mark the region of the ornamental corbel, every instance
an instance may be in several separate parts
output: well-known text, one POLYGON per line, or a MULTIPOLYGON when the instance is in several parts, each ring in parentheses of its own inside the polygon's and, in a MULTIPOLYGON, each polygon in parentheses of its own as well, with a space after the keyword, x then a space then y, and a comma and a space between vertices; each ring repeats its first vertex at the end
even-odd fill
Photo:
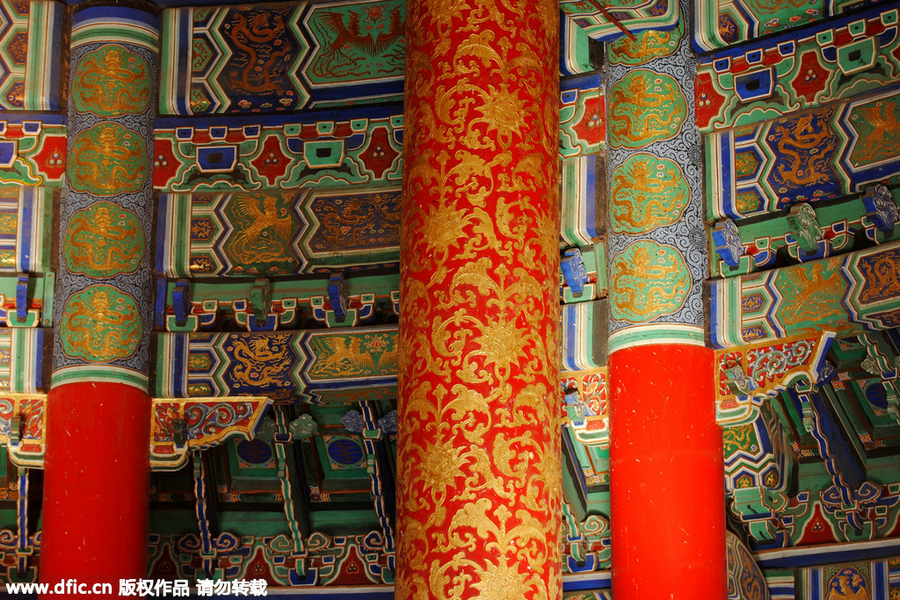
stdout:
POLYGON ((172 292, 172 303, 175 320, 175 324, 179 327, 184 327, 188 323, 188 318, 192 311, 192 306, 190 294, 190 280, 186 279, 178 279, 172 292))
POLYGON ((884 333, 878 332, 858 335, 859 342, 865 347, 867 356, 860 364, 861 368, 873 376, 891 379, 896 378, 898 374, 898 357, 884 337, 884 333))
POLYGON ((343 323, 347 317, 349 306, 349 299, 347 290, 347 286, 342 273, 331 273, 327 288, 332 310, 337 321, 343 323))
POLYGON ((716 223, 712 232, 712 237, 716 252, 723 261, 730 267, 735 268, 739 266, 741 258, 744 254, 744 247, 739 234, 739 230, 733 219, 725 219, 716 223))
POLYGON ((756 389, 756 385, 749 379, 740 365, 737 365, 723 370, 729 390, 736 395, 749 395, 756 389))
POLYGON ((824 232, 818 221, 815 209, 809 203, 798 203, 792 207, 786 220, 791 230, 792 236, 797 243, 802 253, 798 253, 798 258, 805 260, 804 253, 814 254, 819 248, 819 244, 824 238, 824 232))
POLYGON ((585 287, 590 281, 581 251, 577 248, 573 248, 565 251, 564 255, 560 262, 560 267, 563 275, 564 281, 575 297, 579 297, 583 294, 585 287))
POLYGON ((785 535, 781 523, 781 514, 789 506, 789 499, 785 494, 756 486, 757 487, 738 488, 733 491, 733 502, 731 506, 732 511, 747 527, 753 538, 760 542, 771 542, 782 539, 785 535))
POLYGON ((150 453, 150 464, 153 469, 174 470, 183 466, 191 452, 216 446, 233 437, 252 439, 272 401, 269 397, 242 397, 174 398, 152 398, 151 403, 150 453))
POLYGON ((268 329, 267 325, 272 308, 272 301, 271 282, 266 278, 257 278, 250 290, 250 301, 256 327, 255 329, 268 329))
POLYGON ((14 464, 20 467, 33 467, 42 468, 46 443, 45 435, 46 429, 46 394, 2 394, 0 398, 0 442, 7 446, 9 457, 14 464))
POLYGON ((800 382, 809 381, 814 386, 822 377, 826 354, 834 338, 834 332, 824 331, 814 335, 802 335, 733 348, 721 349, 716 352, 716 399, 717 421, 723 427, 752 423, 759 415, 759 408, 763 401, 800 382))
POLYGON ((895 225, 900 217, 900 212, 892 197, 890 189, 881 184, 877 184, 868 188, 862 198, 865 207, 868 212, 866 215, 875 227, 883 234, 887 236, 893 236, 895 225))
POLYGON ((302 414, 290 423, 289 430, 294 440, 302 440, 311 438, 318 430, 318 424, 310 414, 302 414))

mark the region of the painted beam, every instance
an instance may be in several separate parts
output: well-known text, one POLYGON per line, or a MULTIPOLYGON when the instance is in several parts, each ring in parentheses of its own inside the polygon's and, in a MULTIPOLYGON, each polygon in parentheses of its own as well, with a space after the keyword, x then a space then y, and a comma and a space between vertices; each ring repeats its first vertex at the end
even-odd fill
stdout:
POLYGON ((65 116, 51 113, 37 113, 3 112, 0 116, 0 183, 27 186, 61 187, 65 177, 67 157, 66 153, 67 133, 65 116))
POLYGON ((188 121, 176 118, 158 118, 155 124, 154 187, 159 190, 178 192, 250 191, 266 188, 287 189, 325 182, 336 187, 354 184, 385 185, 400 180, 400 172, 403 119, 399 104, 367 109, 354 108, 336 111, 313 111, 295 115, 272 115, 256 117, 249 122, 247 117, 196 117, 188 121))
POLYGON ((784 34, 701 57, 697 66, 696 123, 702 133, 741 126, 788 115, 872 92, 900 81, 900 36, 898 32, 898 8, 895 2, 869 6, 862 11, 784 34))
POLYGON ((900 82, 878 87, 876 91, 797 114, 766 114, 767 120, 745 126, 717 131, 704 136, 705 192, 708 219, 740 219, 788 209, 797 202, 816 203, 858 193, 876 182, 895 188, 900 174, 900 82))
POLYGON ((215 277, 265 277, 311 273, 351 272, 369 269, 397 269, 399 265, 399 183, 383 187, 359 186, 236 193, 228 192, 201 194, 161 194, 158 205, 157 272, 173 278, 215 277))
POLYGON ((159 334, 157 341, 157 395, 173 398, 218 397, 240 395, 266 396, 278 403, 312 402, 323 403, 395 398, 397 371, 396 326, 380 326, 348 330, 318 330, 287 332, 229 333, 177 333, 159 334))
POLYGON ((754 553, 754 559, 763 569, 780 568, 798 568, 832 564, 845 561, 852 561, 867 560, 893 557, 900 554, 900 538, 872 540, 806 547, 801 547, 761 551, 754 553))
POLYGON ((812 433, 818 445, 820 454, 839 494, 842 504, 848 504, 860 495, 860 488, 867 479, 866 456, 859 446, 859 442, 846 427, 839 415, 836 408, 825 394, 816 390, 795 391, 801 404, 810 404, 812 411, 812 433))
POLYGON ((560 110, 559 155, 564 158, 597 154, 606 147, 606 108, 605 89, 600 72, 595 72, 580 76, 564 78, 560 81, 560 110))
POLYGON ((900 320, 900 242, 887 244, 834 257, 749 275, 714 281, 710 285, 711 307, 711 343, 718 348, 733 347, 797 335, 807 335, 823 330, 833 331, 840 337, 896 327, 900 320))
POLYGON ((803 4, 779 3, 772 5, 755 3, 751 0, 704 0, 699 3, 694 15, 694 48, 701 52, 713 50, 750 41, 757 38, 785 31, 811 23, 822 21, 857 8, 860 4, 853 0, 814 0, 803 4))
POLYGON ((579 0, 559 0, 559 7, 563 18, 582 28, 591 38, 600 41, 608 41, 624 35, 623 29, 631 34, 648 29, 663 30, 675 27, 682 15, 677 2, 667 2, 663 0, 643 0, 639 2, 616 1, 590 2, 579 0))
POLYGON ((0 111, 59 111, 62 107, 60 99, 63 61, 58 60, 63 51, 63 24, 67 7, 61 2, 42 0, 26 3, 4 0, 0 5, 0 20, 3 32, 0 54, 0 73, 0 111))
POLYGON ((399 0, 350 4, 343 2, 314 2, 167 9, 162 14, 162 76, 160 88, 160 113, 167 115, 192 115, 292 111, 377 102, 402 101, 405 51, 405 3, 399 0))

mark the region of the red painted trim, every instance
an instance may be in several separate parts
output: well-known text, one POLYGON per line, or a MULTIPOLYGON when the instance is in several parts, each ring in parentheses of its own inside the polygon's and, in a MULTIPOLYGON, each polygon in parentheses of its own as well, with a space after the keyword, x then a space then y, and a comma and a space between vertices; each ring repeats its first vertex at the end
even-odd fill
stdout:
MULTIPOLYGON (((145 578, 147 573, 149 494, 149 454, 150 398, 145 392, 123 384, 94 382, 90 383, 71 383, 52 389, 48 395, 47 444, 45 463, 40 581, 51 585, 74 578, 80 583, 111 583, 116 597, 120 578, 145 578)), ((58 593, 46 598, 61 598, 58 593)))
POLYGON ((724 465, 721 429, 715 423, 713 376, 714 354, 710 349, 683 345, 653 345, 623 349, 611 355, 609 363, 610 385, 611 476, 612 578, 613 597, 617 600, 720 600, 727 595, 725 533, 724 465))

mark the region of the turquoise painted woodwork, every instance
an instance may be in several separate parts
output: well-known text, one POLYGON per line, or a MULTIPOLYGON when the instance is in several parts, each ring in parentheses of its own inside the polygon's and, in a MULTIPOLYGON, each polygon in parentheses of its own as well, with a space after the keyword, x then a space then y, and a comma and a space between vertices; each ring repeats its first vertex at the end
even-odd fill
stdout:
POLYGON ((46 390, 43 374, 43 359, 44 330, 37 328, 14 328, 2 327, 0 331, 0 393, 19 393, 32 394, 46 390))
POLYGON ((561 77, 585 74, 597 71, 600 66, 599 56, 600 52, 600 44, 590 38, 584 29, 567 19, 560 19, 560 73, 561 77))
POLYGON ((244 193, 165 194, 160 196, 158 214, 159 272, 171 277, 240 276, 268 276, 396 267, 399 260, 399 188, 395 186, 380 189, 364 186, 244 193))
POLYGON ((172 119, 158 119, 155 124, 154 187, 159 190, 174 192, 253 190, 268 188, 290 189, 315 185, 341 186, 359 184, 384 186, 400 181, 402 133, 402 110, 399 105, 379 109, 369 116, 357 109, 324 113, 305 113, 301 116, 272 115, 250 124, 247 119, 221 118, 204 126, 183 127, 183 122, 172 119))
MULTIPOLYGON (((858 249, 860 242, 882 244, 898 240, 898 229, 889 234, 885 231, 890 228, 879 222, 877 214, 867 207, 862 195, 853 195, 841 201, 817 206, 814 212, 821 232, 812 251, 801 247, 788 220, 787 213, 775 213, 763 220, 741 220, 734 222, 740 246, 736 265, 730 266, 720 255, 711 267, 713 277, 730 277, 769 269, 775 266, 778 259, 803 262, 845 253, 858 249)), ((896 202, 886 188, 888 201, 896 206, 896 202)), ((893 188, 900 199, 900 188, 893 188)))
MULTIPOLYGON (((760 0, 728 0, 722 1, 704 0, 697 3, 694 19, 694 46, 701 51, 714 50, 732 45, 736 45, 775 33, 784 32, 800 26, 825 20, 859 8, 860 3, 852 0, 827 1, 822 0, 775 2, 760 0)), ((866 2, 862 4, 871 4, 875 2, 866 2)))
POLYGON ((37 115, 6 112, 0 115, 0 182, 13 185, 57 187, 61 186, 65 177, 67 132, 65 117, 60 115, 47 113, 37 115))
POLYGON ((228 322, 248 331, 268 331, 297 329, 304 326, 348 328, 396 319, 399 313, 399 279, 397 275, 361 275, 346 279, 346 315, 343 321, 339 320, 331 303, 325 282, 313 279, 292 279, 277 278, 272 280, 232 281, 225 285, 209 280, 184 280, 170 281, 165 287, 161 287, 155 327, 174 332, 212 331, 226 327, 228 322), (258 307, 254 301, 255 288, 264 287, 268 296, 268 306, 258 307))
MULTIPOLYGON (((773 408, 765 404, 760 415, 753 423, 723 428, 725 452, 727 490, 731 495, 741 489, 762 487, 770 491, 784 491, 789 489, 792 473, 796 466, 796 458, 790 450, 789 439, 782 424, 773 408)), ((736 507, 732 510, 740 510, 736 507)))
POLYGON ((583 76, 562 79, 560 83, 560 118, 559 151, 561 157, 568 158, 600 153, 606 146, 606 108, 603 82, 599 73, 591 73, 583 76))

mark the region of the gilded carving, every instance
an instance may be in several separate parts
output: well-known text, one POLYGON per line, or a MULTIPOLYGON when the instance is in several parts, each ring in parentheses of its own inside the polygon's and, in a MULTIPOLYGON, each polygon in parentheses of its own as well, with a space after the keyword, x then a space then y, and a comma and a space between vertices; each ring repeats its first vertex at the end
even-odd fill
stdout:
POLYGON ((397 368, 396 337, 390 333, 379 333, 311 336, 309 344, 315 356, 309 372, 311 378, 342 377, 362 377, 394 374, 397 368))
POLYGON ((242 7, 230 12, 231 19, 225 30, 228 38, 235 49, 235 54, 231 68, 228 73, 230 86, 239 91, 262 96, 283 95, 286 91, 282 85, 283 76, 293 58, 295 43, 292 36, 287 35, 288 27, 286 23, 294 7, 287 5, 281 7, 267 7, 261 11, 242 7))
POLYGON ((249 272, 276 274, 293 272, 299 261, 291 248, 290 241, 296 230, 296 218, 291 208, 292 200, 290 195, 275 195, 268 193, 256 195, 245 193, 238 193, 231 198, 225 211, 234 227, 234 231, 224 244, 225 252, 234 260, 235 264, 244 265, 249 272))
POLYGON ((69 270, 76 273, 81 273, 94 278, 102 278, 121 273, 131 273, 137 269, 144 254, 145 244, 143 231, 136 215, 132 212, 109 202, 98 202, 73 214, 69 221, 64 238, 64 255, 69 270))
POLYGON ((320 225, 309 242, 310 248, 316 251, 380 249, 388 247, 394 248, 399 245, 400 207, 400 191, 386 191, 335 197, 325 196, 314 199, 311 203, 310 210, 320 225))
POLYGON ((888 250, 878 252, 862 256, 858 262, 858 268, 863 277, 864 284, 858 295, 859 301, 864 304, 874 303, 887 298, 894 298, 900 295, 900 249, 893 248, 888 250))
POLYGON ((676 248, 649 241, 640 241, 632 244, 614 258, 609 292, 611 316, 616 320, 640 323, 649 321, 661 315, 673 313, 683 305, 691 284, 690 275, 683 257, 676 248))
POLYGON ((646 63, 653 59, 673 54, 684 35, 684 19, 679 19, 678 23, 675 28, 664 31, 654 30, 648 30, 636 33, 634 40, 627 36, 621 36, 607 44, 608 59, 611 64, 638 65, 646 63))
MULTIPOLYGON (((851 565, 840 565, 839 571, 830 578, 828 585, 828 590, 825 600, 870 600, 868 577, 868 564, 855 564, 851 565)), ((832 569, 826 569, 826 576, 831 574, 832 569)))
POLYGON ((82 291, 71 296, 66 303, 59 325, 59 337, 63 347, 63 351, 67 356, 80 358, 90 362, 99 363, 128 357, 134 354, 143 336, 141 317, 135 299, 113 287, 105 285, 93 285, 82 291))
POLYGON ((398 68, 402 70, 403 51, 405 47, 403 15, 401 8, 390 9, 386 3, 368 3, 361 6, 342 6, 339 10, 325 10, 314 12, 310 20, 312 30, 319 35, 323 48, 311 63, 309 71, 316 80, 325 82, 341 78, 360 77, 370 74, 365 68, 374 63, 378 66, 374 70, 376 75, 393 74, 398 68))
POLYGON ((67 167, 67 172, 71 186, 75 191, 86 192, 100 196, 109 196, 127 192, 136 192, 142 188, 149 174, 149 163, 143 139, 137 132, 125 128, 115 123, 104 122, 78 133, 73 140, 67 167))
POLYGON ((678 83, 667 75, 645 70, 636 70, 630 72, 610 89, 610 100, 611 111, 609 129, 610 142, 612 146, 635 149, 644 147, 655 141, 668 139, 676 135, 687 117, 687 106, 685 98, 678 83))
POLYGON ((851 163, 858 167, 872 164, 897 156, 900 151, 900 135, 898 135, 898 125, 900 125, 900 96, 895 95, 869 102, 853 108, 849 119, 850 126, 854 129, 858 136, 850 157, 851 163))
POLYGON ((800 115, 796 118, 775 122, 766 139, 776 147, 779 155, 772 178, 776 184, 786 189, 825 183, 835 177, 829 164, 833 153, 837 146, 837 137, 827 128, 835 109, 828 109, 800 115))
POLYGON ((73 102, 77 111, 84 113, 89 112, 103 117, 120 116, 126 114, 139 114, 145 111, 149 104, 151 91, 150 69, 144 58, 118 45, 107 45, 85 55, 78 64, 73 78, 72 89, 73 102))
POLYGON ((845 313, 841 301, 846 285, 840 271, 841 257, 831 259, 809 263, 800 267, 781 269, 776 278, 776 285, 783 299, 777 313, 780 320, 794 331, 801 327, 810 329, 819 328, 821 324, 843 320, 845 313))
POLYGON ((680 168, 675 162, 648 154, 637 154, 630 157, 612 172, 610 194, 610 218, 613 232, 635 234, 649 231, 661 226, 669 225, 679 220, 688 202, 690 191, 686 180, 680 168))
POLYGON ((272 390, 293 388, 294 384, 290 377, 292 369, 297 359, 291 348, 292 333, 266 335, 234 335, 229 337, 225 349, 231 355, 231 362, 225 377, 232 388, 273 391, 272 390))

